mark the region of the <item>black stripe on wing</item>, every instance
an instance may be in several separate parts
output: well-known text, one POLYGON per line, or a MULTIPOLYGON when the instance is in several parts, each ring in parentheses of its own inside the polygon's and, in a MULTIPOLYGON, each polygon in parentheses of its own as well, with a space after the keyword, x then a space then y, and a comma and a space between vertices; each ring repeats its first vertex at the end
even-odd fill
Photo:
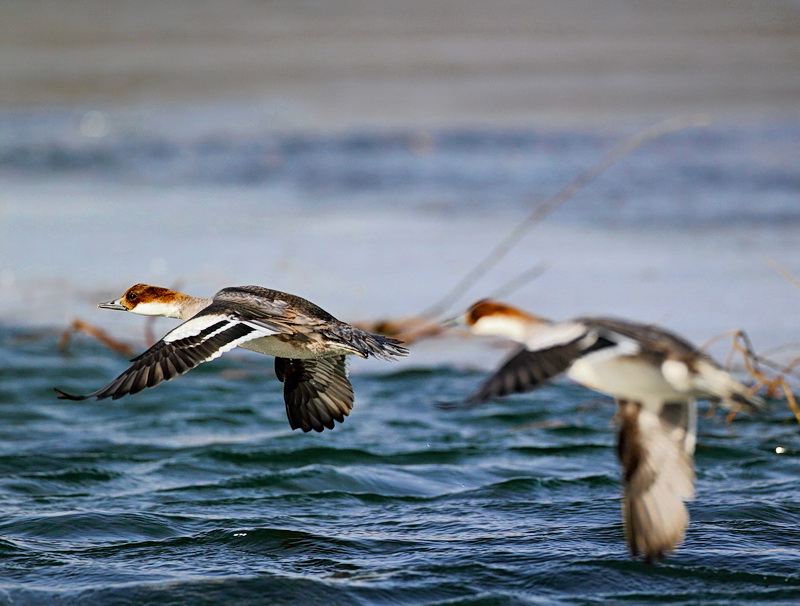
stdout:
POLYGON ((325 428, 333 429, 336 421, 343 422, 353 406, 354 396, 352 387, 346 375, 345 356, 311 359, 275 358, 275 368, 278 379, 284 383, 284 396, 287 415, 292 429, 301 428, 305 433, 314 430, 321 433, 325 428))
POLYGON ((108 398, 117 399, 129 394, 135 394, 148 387, 153 387, 164 381, 168 381, 217 356, 220 349, 231 343, 257 330, 253 327, 239 323, 234 324, 225 330, 224 325, 230 324, 230 320, 224 320, 207 327, 195 335, 171 342, 160 341, 142 354, 132 360, 133 364, 106 387, 86 395, 71 395, 56 389, 60 399, 83 400, 94 397, 98 399, 108 398))

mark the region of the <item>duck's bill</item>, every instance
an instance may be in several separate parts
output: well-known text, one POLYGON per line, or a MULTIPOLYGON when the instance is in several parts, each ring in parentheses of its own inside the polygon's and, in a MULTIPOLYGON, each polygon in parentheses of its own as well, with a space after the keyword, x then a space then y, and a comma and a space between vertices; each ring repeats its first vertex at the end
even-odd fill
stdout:
POLYGON ((102 303, 98 304, 98 308, 110 309, 115 310, 127 311, 126 307, 119 303, 119 300, 109 301, 110 302, 102 303))
POLYGON ((440 326, 450 328, 464 327, 465 325, 463 314, 458 314, 460 315, 453 316, 440 321, 440 326))

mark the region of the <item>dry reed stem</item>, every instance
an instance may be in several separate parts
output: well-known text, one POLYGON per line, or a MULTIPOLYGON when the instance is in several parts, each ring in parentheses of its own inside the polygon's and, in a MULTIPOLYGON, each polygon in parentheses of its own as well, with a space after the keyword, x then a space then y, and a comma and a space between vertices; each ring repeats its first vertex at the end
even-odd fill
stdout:
POLYGON ((407 345, 426 338, 441 336, 447 329, 440 324, 433 322, 427 318, 417 316, 395 319, 381 319, 374 321, 364 321, 352 324, 360 329, 399 339, 407 345))
POLYGON ((60 336, 58 342, 58 347, 63 350, 68 346, 75 333, 80 332, 85 333, 100 343, 112 350, 127 356, 132 356, 135 352, 134 347, 127 343, 111 337, 106 331, 79 318, 75 318, 71 322, 68 328, 63 331, 60 336))
POLYGON ((800 288, 800 280, 790 273, 786 268, 775 261, 769 258, 764 258, 765 262, 768 264, 788 281, 796 287, 800 288))
POLYGON ((748 373, 757 381, 751 389, 754 393, 763 386, 769 397, 777 397, 777 391, 782 391, 789 407, 796 419, 800 424, 800 408, 793 394, 787 377, 791 376, 791 372, 800 362, 800 357, 794 359, 787 365, 782 366, 766 357, 755 353, 748 335, 743 331, 736 331, 732 340, 732 354, 734 350, 741 353, 748 373), (774 370, 778 369, 776 375, 771 377, 767 375, 767 371, 763 370, 761 366, 768 366, 774 370))

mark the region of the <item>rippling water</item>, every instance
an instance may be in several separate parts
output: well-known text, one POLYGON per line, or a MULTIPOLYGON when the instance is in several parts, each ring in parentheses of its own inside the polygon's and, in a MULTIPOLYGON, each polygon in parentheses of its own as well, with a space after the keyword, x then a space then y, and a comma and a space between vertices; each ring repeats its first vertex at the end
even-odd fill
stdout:
POLYGON ((800 453, 797 426, 783 403, 773 402, 768 414, 725 422, 721 413, 702 419, 697 457, 698 497, 690 506, 692 521, 684 547, 662 565, 650 566, 629 559, 624 545, 612 424, 613 402, 565 382, 469 411, 445 412, 434 404, 462 398, 484 375, 447 366, 395 370, 378 362, 353 375, 357 406, 344 424, 318 435, 290 432, 270 360, 243 352, 206 364, 173 382, 115 402, 67 402, 54 399, 53 386, 80 391, 97 387, 125 366, 125 360, 87 339, 76 339, 65 352, 58 351, 55 331, 0 330, 0 503, 0 552, 3 556, 0 603, 215 604, 445 604, 450 605, 652 603, 791 603, 800 596, 800 544, 798 537, 800 453))

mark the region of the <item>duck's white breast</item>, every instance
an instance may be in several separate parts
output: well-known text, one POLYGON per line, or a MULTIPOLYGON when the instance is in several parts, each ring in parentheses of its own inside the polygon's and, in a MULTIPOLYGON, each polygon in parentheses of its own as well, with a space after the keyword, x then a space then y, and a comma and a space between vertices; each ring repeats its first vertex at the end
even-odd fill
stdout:
POLYGON ((687 397, 687 393, 676 390, 666 379, 659 368, 638 357, 616 357, 593 361, 590 356, 576 361, 566 373, 571 379, 587 387, 616 397, 640 402, 653 401, 682 401, 687 397))

